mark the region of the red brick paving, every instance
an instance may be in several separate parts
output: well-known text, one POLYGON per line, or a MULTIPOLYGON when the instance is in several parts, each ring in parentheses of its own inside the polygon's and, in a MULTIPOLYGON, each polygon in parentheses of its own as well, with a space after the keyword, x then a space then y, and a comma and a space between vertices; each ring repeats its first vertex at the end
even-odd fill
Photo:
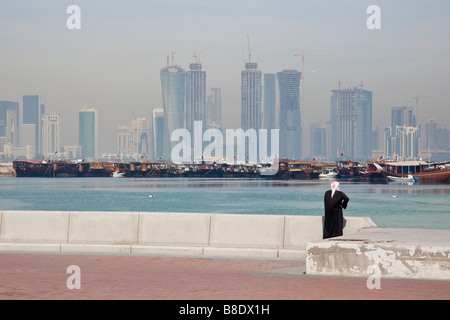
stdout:
POLYGON ((376 299, 405 299, 409 300, 424 299, 450 299, 450 281, 438 281, 381 279, 381 289, 368 290, 365 279, 309 276, 302 274, 283 274, 276 270, 303 266, 302 262, 218 259, 127 256, 82 255, 0 254, 0 300, 17 299, 95 300, 99 299, 114 300, 130 299, 173 300, 257 300, 348 299, 353 300, 376 299), (66 272, 69 265, 78 265, 81 271, 81 289, 68 289, 66 283, 70 275, 66 272))

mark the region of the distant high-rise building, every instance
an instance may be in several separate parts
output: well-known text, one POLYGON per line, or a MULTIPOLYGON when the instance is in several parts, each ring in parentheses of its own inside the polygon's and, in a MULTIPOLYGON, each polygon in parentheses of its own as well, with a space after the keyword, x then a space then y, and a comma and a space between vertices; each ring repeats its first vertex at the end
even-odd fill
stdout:
POLYGON ((117 154, 121 157, 130 153, 131 153, 131 130, 130 126, 124 125, 118 125, 117 132, 117 154))
POLYGON ((132 151, 140 155, 147 157, 147 156, 151 157, 151 121, 144 118, 139 118, 132 120, 131 125, 132 150, 132 151))
POLYGON ((392 107, 391 112, 391 126, 394 127, 397 125, 400 126, 406 126, 413 127, 417 126, 416 120, 416 116, 415 115, 412 107, 407 107, 403 106, 401 107, 392 107))
POLYGON ((413 108, 403 106, 401 107, 393 107, 391 110, 391 126, 385 129, 385 147, 384 154, 385 158, 396 159, 412 159, 418 157, 419 153, 419 146, 420 130, 416 123, 416 119, 413 108))
POLYGON ((419 154, 419 128, 417 127, 395 125, 394 127, 387 127, 385 130, 385 153, 384 151, 385 158, 400 160, 415 159, 419 154))
POLYGON ((45 156, 53 156, 60 152, 61 146, 61 116, 58 114, 44 114, 42 117, 42 135, 41 139, 42 145, 42 151, 41 153, 45 156))
POLYGON ((21 124, 25 126, 26 125, 34 125, 34 131, 30 130, 30 126, 27 126, 27 128, 23 127, 22 132, 21 138, 22 142, 22 146, 24 146, 31 141, 35 141, 33 147, 35 155, 40 154, 42 150, 41 149, 41 118, 45 111, 45 105, 41 96, 37 95, 24 95, 23 98, 22 111, 22 115, 21 124))
POLYGON ((264 74, 264 113, 263 111, 264 117, 264 123, 263 127, 269 130, 278 128, 277 127, 276 117, 277 119, 276 111, 276 74, 264 74))
POLYGON ((285 158, 289 159, 300 160, 302 156, 302 131, 301 124, 300 101, 300 85, 301 73, 296 70, 286 70, 277 73, 279 93, 280 105, 279 127, 280 129, 280 158, 285 158))
POLYGON ((153 121, 152 126, 153 148, 153 158, 157 160, 163 159, 164 155, 164 134, 165 130, 164 127, 165 123, 164 114, 164 110, 161 108, 155 108, 152 113, 153 115, 152 119, 153 121))
POLYGON ((36 147, 36 128, 35 130, 36 126, 35 124, 24 124, 23 123, 21 132, 22 142, 22 146, 24 147, 28 147, 27 154, 30 158, 34 158, 37 154, 36 153, 35 145, 36 147))
POLYGON ((200 63, 190 63, 190 70, 186 72, 186 89, 185 112, 185 128, 191 133, 192 137, 194 133, 194 121, 201 121, 204 129, 206 122, 206 72, 201 70, 203 65, 200 63))
POLYGON ((206 129, 213 128, 217 129, 222 130, 222 107, 221 88, 210 88, 210 95, 207 96, 207 100, 206 129))
POLYGON ((118 126, 117 143, 118 155, 121 157, 129 157, 129 156, 141 159, 145 156, 145 158, 152 157, 152 153, 151 128, 151 121, 144 118, 137 118, 131 121, 131 126, 121 125, 118 126))
POLYGON ((79 113, 79 144, 81 147, 81 156, 86 160, 93 160, 97 158, 98 150, 98 117, 97 110, 93 108, 85 107, 79 113))
POLYGON ((171 157, 172 147, 178 142, 171 142, 171 133, 176 129, 185 128, 185 116, 184 112, 185 108, 185 70, 178 66, 172 65, 162 69, 160 72, 162 93, 162 98, 164 114, 164 128, 165 132, 164 137, 164 158, 168 161, 171 157))
POLYGON ((448 149, 450 146, 450 133, 445 125, 440 125, 439 122, 433 119, 429 119, 425 125, 425 146, 426 150, 434 151, 448 149))
POLYGON ((331 132, 329 124, 319 123, 313 123, 311 126, 311 156, 317 160, 321 159, 322 160, 329 159, 330 142, 330 138, 331 132))
POLYGON ((11 145, 15 146, 19 146, 19 102, 6 101, 2 100, 0 102, 0 136, 3 136, 7 138, 7 142, 11 143, 11 145))
POLYGON ((258 129, 262 128, 262 117, 261 100, 262 94, 261 71, 257 69, 257 63, 249 62, 245 64, 245 70, 241 71, 241 128, 245 131, 249 129, 255 129, 258 133, 258 129))
POLYGON ((364 90, 360 87, 355 87, 352 89, 344 89, 332 90, 330 113, 332 136, 332 149, 331 156, 335 155, 337 158, 341 155, 355 160, 359 159, 361 160, 371 158, 372 154, 372 91, 364 90))

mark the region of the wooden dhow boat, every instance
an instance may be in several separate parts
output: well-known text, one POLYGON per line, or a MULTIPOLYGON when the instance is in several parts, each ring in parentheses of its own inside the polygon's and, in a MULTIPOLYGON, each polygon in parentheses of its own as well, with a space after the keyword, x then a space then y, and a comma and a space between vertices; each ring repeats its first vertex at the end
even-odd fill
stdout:
POLYGON ((421 181, 440 182, 450 182, 450 168, 448 165, 450 162, 437 162, 415 161, 385 161, 376 163, 377 167, 386 178, 392 177, 407 178, 409 174, 421 181))

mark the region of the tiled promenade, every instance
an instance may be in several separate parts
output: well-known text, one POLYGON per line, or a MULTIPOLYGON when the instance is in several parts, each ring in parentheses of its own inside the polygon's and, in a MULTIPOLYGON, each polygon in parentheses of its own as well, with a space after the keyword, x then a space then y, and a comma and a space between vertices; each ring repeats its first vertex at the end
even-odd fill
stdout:
POLYGON ((117 300, 128 299, 189 300, 291 300, 314 299, 386 299, 450 299, 450 281, 401 280, 381 279, 381 289, 369 290, 366 285, 366 279, 310 276, 304 274, 304 262, 191 258, 128 256, 20 254, 0 254, 0 300, 11 299, 55 299, 59 300, 74 299, 112 299, 117 300), (66 272, 69 265, 79 265, 81 289, 68 289, 66 283, 71 274, 66 272))

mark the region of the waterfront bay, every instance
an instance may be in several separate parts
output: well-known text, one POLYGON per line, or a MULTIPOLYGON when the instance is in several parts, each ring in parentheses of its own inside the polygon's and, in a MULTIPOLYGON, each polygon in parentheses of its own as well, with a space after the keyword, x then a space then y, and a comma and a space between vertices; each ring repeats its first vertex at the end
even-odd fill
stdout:
MULTIPOLYGON (((323 195, 330 186, 330 180, 288 180, 236 179, 147 178, 0 178, 0 210, 52 210, 75 211, 111 211, 186 212, 211 213, 305 215, 323 215, 323 195)), ((380 227, 394 228, 450 229, 450 184, 392 184, 341 181, 341 190, 350 197, 349 208, 343 212, 347 216, 368 216, 380 227)))

